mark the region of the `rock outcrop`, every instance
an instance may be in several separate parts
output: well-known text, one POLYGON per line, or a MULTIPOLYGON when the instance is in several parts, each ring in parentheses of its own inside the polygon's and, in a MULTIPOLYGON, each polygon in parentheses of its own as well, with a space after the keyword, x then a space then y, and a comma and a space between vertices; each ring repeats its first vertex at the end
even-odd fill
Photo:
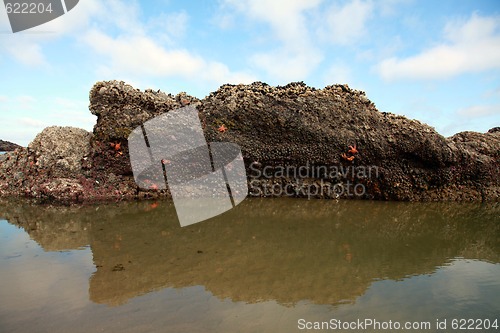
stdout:
POLYGON ((121 81, 97 82, 90 92, 90 111, 98 118, 92 134, 73 129, 51 128, 44 130, 27 149, 20 149, 8 154, 0 166, 0 196, 22 195, 46 200, 71 201, 142 198, 169 196, 168 190, 138 189, 133 180, 127 143, 128 136, 133 129, 155 116, 186 105, 196 105, 207 141, 224 141, 237 143, 241 147, 248 176, 250 194, 257 196, 289 195, 302 197, 379 199, 384 200, 467 200, 500 201, 500 132, 496 126, 487 133, 465 132, 446 138, 437 133, 433 128, 418 121, 379 111, 363 92, 351 89, 346 85, 333 85, 318 90, 301 83, 292 83, 283 87, 274 87, 258 82, 248 85, 225 85, 202 100, 182 93, 174 95, 152 90, 140 91, 121 81))
POLYGON ((87 192, 84 187, 83 174, 83 164, 90 152, 90 140, 93 134, 80 128, 52 126, 45 129, 30 143, 28 147, 19 149, 6 155, 4 160, 0 165, 0 196, 12 195, 23 196, 59 201, 69 202, 78 201, 84 198, 87 192))
POLYGON ((84 159, 90 152, 90 141, 92 134, 82 129, 69 127, 61 127, 53 126, 45 129, 28 145, 29 151, 33 151, 33 156, 36 161, 34 166, 41 170, 46 170, 50 172, 50 176, 54 178, 76 178, 82 173, 82 163, 84 159))
POLYGON ((8 141, 0 140, 0 152, 3 152, 12 151, 18 148, 21 148, 21 146, 14 143, 8 141))

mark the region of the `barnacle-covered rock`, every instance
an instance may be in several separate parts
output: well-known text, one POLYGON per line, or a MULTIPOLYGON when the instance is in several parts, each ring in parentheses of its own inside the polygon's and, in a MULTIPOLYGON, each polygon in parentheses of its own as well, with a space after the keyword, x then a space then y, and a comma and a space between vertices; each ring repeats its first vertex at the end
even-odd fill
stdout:
POLYGON ((4 155, 0 164, 0 196, 19 195, 58 201, 78 201, 159 197, 170 195, 168 190, 139 189, 134 182, 129 157, 127 139, 132 130, 149 119, 186 105, 196 105, 207 142, 220 141, 233 142, 240 145, 247 171, 250 193, 259 196, 290 195, 302 197, 379 199, 386 200, 475 200, 500 201, 500 132, 496 126, 486 133, 463 132, 446 139, 428 125, 405 117, 379 111, 362 91, 352 89, 346 85, 332 85, 318 90, 300 82, 274 87, 258 81, 248 85, 224 85, 201 100, 183 93, 174 95, 152 90, 141 91, 121 81, 96 82, 90 93, 90 111, 98 118, 92 134, 74 129, 49 128, 40 134, 29 146, 4 155), (333 188, 342 191, 324 192, 333 188), (295 171, 306 171, 302 175, 295 171))

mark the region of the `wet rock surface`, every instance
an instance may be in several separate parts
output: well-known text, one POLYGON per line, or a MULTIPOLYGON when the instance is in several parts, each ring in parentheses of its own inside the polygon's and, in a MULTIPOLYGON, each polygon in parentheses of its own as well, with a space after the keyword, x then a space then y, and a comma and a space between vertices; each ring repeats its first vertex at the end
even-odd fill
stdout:
POLYGON ((497 126, 486 133, 462 132, 448 138, 442 136, 431 127, 418 121, 379 111, 363 92, 351 89, 346 85, 334 85, 319 89, 309 87, 302 83, 294 83, 281 87, 273 87, 259 81, 249 85, 225 85, 202 100, 183 93, 174 95, 152 90, 140 91, 122 81, 97 82, 90 92, 90 111, 98 118, 92 134, 79 129, 47 128, 29 146, 7 154, 0 164, 0 196, 26 196, 43 200, 67 202, 153 198, 170 195, 168 190, 140 189, 135 185, 129 160, 127 139, 132 130, 151 118, 186 105, 196 105, 207 142, 234 142, 241 147, 249 182, 250 194, 258 196, 289 195, 303 197, 339 198, 421 201, 419 200, 500 201, 500 131, 497 126))

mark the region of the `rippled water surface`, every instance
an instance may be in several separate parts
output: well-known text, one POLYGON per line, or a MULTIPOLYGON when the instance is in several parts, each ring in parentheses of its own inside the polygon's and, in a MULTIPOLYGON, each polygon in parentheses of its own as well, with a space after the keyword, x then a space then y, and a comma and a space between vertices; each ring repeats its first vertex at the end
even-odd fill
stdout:
MULTIPOLYGON (((37 206, 22 202, 0 202, 0 332, 299 332, 301 323, 352 321, 369 319, 380 322, 429 322, 433 332, 451 331, 451 320, 462 318, 500 320, 500 204, 394 203, 385 202, 284 199, 248 199, 231 211, 210 220, 183 228, 179 226, 173 205, 169 202, 126 203, 81 207, 55 207, 37 206), (436 320, 446 321, 447 330, 436 329, 436 320)), ((354 331, 371 332, 374 327, 365 327, 354 331)))

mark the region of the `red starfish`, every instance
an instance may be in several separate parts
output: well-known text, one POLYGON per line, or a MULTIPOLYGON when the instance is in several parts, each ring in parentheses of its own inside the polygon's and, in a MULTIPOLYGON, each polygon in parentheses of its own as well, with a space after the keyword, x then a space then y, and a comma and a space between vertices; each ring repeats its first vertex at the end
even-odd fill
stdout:
POLYGON ((349 146, 349 148, 350 148, 348 152, 354 155, 354 154, 358 153, 358 150, 356 149, 356 145, 352 146, 349 146))
POLYGON ((219 132, 223 133, 227 131, 227 127, 226 129, 225 125, 221 125, 218 129, 219 132))

